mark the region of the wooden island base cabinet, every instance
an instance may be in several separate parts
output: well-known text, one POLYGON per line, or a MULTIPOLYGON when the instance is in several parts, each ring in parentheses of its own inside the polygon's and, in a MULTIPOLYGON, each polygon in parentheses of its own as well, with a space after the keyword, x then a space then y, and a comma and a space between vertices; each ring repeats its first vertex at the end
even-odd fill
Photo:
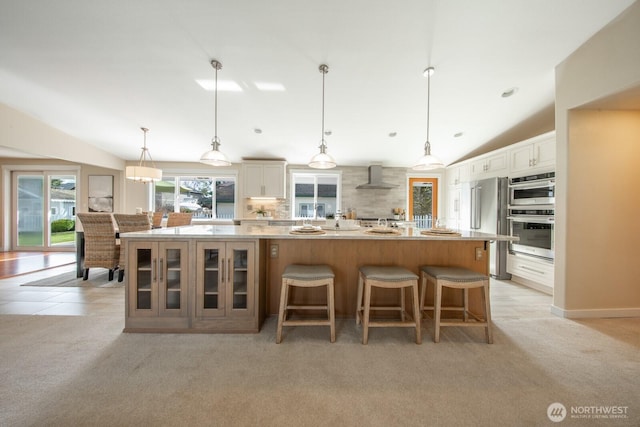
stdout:
MULTIPOLYGON (((421 265, 460 266, 484 274, 488 273, 488 242, 492 240, 510 240, 510 237, 471 232, 463 233, 461 237, 425 237, 417 230, 404 230, 397 236, 372 236, 360 231, 330 231, 320 236, 303 236, 290 234, 291 227, 262 225, 222 226, 203 225, 125 233, 121 237, 123 248, 127 251, 125 332, 254 333, 259 331, 266 315, 277 315, 280 296, 281 276, 286 266, 292 264, 329 264, 335 273, 335 310, 338 317, 355 317, 358 268, 364 265, 394 265, 404 267, 418 274, 421 265)), ((319 305, 327 297, 323 289, 306 289, 304 293, 291 292, 291 303, 319 305)), ((397 304, 397 293, 380 290, 372 298, 373 305, 397 304)), ((472 311, 482 313, 480 293, 471 291, 470 306, 472 311)), ((448 305, 461 303, 461 294, 452 292, 444 295, 444 303, 448 305)), ((427 296, 427 306, 433 301, 433 292, 430 287, 427 296)))
MULTIPOLYGON (((387 237, 387 240, 295 240, 273 239, 268 242, 269 248, 276 244, 278 256, 268 258, 268 278, 269 288, 267 314, 277 315, 280 296, 280 278, 285 267, 290 264, 326 264, 331 266, 335 275, 335 311, 337 317, 355 317, 358 276, 359 267, 365 265, 392 265, 404 267, 419 275, 419 268, 423 265, 443 265, 465 267, 480 273, 488 274, 488 252, 483 241, 455 240, 396 240, 387 237), (481 259, 476 260, 476 248, 480 248, 482 255, 481 259)), ((290 300, 293 305, 301 304, 316 305, 327 299, 324 289, 306 289, 297 296, 294 288, 290 300)), ((372 299, 372 305, 388 305, 397 303, 398 291, 393 289, 376 289, 372 299)), ((481 314, 480 293, 476 289, 470 291, 471 309, 481 314)), ((444 305, 460 304, 462 300, 459 292, 445 293, 444 305)), ((428 307, 433 301, 433 289, 430 285, 426 301, 428 307)))

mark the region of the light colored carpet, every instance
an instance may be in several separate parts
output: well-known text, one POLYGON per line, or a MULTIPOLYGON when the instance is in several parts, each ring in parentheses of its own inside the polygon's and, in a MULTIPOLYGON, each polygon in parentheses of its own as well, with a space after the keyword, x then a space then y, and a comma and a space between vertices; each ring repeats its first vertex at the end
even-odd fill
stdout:
MULTIPOLYGON (((536 426, 555 425, 578 426, 640 426, 640 319, 601 319, 576 322, 549 315, 549 297, 518 286, 505 290, 493 283, 494 345, 485 344, 482 329, 443 328, 439 345, 433 343, 431 321, 424 321, 424 344, 416 346, 411 330, 392 328, 372 330, 367 347, 360 344, 361 332, 352 319, 339 319, 336 343, 330 344, 328 327, 286 328, 282 344, 275 344, 276 318, 268 318, 259 334, 125 334, 123 314, 85 317, 1 315, 0 319, 0 425, 17 426, 166 426, 536 426), (547 418, 547 407, 556 401, 566 406, 611 405, 627 407, 627 419, 567 419, 556 425, 547 418)), ((117 293, 122 289, 104 290, 117 293)))
POLYGON ((108 270, 104 269, 100 269, 96 270, 90 270, 89 277, 85 282, 82 278, 76 278, 76 271, 65 272, 59 275, 45 278, 22 284, 21 286, 35 286, 58 287, 98 287, 102 288, 115 287, 124 287, 124 281, 120 282, 117 281, 118 274, 117 270, 114 274, 114 279, 110 281, 108 279, 108 270))

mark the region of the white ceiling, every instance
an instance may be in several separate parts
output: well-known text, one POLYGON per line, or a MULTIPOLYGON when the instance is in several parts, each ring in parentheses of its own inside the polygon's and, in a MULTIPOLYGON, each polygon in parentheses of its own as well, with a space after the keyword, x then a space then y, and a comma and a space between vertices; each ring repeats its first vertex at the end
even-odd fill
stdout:
POLYGON ((430 137, 432 152, 448 165, 554 104, 554 67, 633 2, 633 0, 405 0, 394 2, 379 0, 327 0, 320 2, 296 0, 213 0, 7 1, 0 4, 0 101, 67 133, 131 161, 139 157, 143 138, 141 125, 150 129, 146 140, 154 161, 196 161, 210 146, 214 125, 214 96, 196 83, 198 79, 213 80, 214 71, 209 62, 215 57, 224 64, 218 75, 219 84, 232 80, 243 90, 218 92, 218 134, 222 142, 221 150, 234 162, 256 157, 282 157, 294 164, 304 164, 317 150, 321 136, 322 63, 327 63, 325 121, 328 149, 340 165, 364 165, 380 161, 386 166, 409 166, 422 155, 426 132, 427 79, 421 73, 429 64, 437 69, 431 80, 431 112, 430 137), (261 82, 282 84, 284 92, 260 91, 255 84, 261 82), (503 99, 502 92, 517 86, 516 95, 503 99))

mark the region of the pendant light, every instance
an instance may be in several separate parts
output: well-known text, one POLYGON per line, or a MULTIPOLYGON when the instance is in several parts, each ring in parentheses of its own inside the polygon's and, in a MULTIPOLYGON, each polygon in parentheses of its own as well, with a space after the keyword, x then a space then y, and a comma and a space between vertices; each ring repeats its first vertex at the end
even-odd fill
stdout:
POLYGON ((431 146, 429 140, 430 97, 430 79, 435 70, 434 67, 429 67, 424 70, 424 76, 426 76, 428 80, 427 114, 426 139, 424 147, 424 154, 412 168, 414 170, 427 170, 443 168, 444 164, 437 158, 431 155, 431 146))
POLYGON ((336 163, 332 156, 326 153, 327 146, 324 138, 325 136, 324 125, 325 83, 325 76, 328 72, 329 69, 327 65, 323 64, 319 66, 319 71, 323 74, 322 81, 322 132, 321 137, 320 152, 312 157, 308 165, 309 167, 319 169, 328 169, 336 167, 336 163))
POLYGON ((218 61, 214 59, 211 64, 215 71, 214 117, 214 137, 212 140, 212 149, 204 153, 200 158, 200 162, 213 166, 228 166, 232 164, 220 150, 219 152, 220 140, 217 135, 217 97, 218 87, 217 78, 218 70, 222 69, 222 64, 218 61))
POLYGON ((144 134, 144 144, 142 148, 142 152, 137 166, 127 166, 125 170, 126 178, 139 182, 146 183, 154 181, 158 181, 162 179, 162 170, 157 168, 156 169, 146 144, 146 135, 148 128, 140 127, 144 134), (147 154, 151 163, 152 167, 147 166, 147 154))

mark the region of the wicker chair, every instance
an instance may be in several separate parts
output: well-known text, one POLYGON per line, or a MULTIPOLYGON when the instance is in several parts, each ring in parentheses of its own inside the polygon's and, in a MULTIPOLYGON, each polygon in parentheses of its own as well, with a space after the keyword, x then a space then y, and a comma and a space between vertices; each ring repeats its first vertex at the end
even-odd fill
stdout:
MULTIPOLYGON (((129 232, 149 230, 151 227, 148 216, 143 214, 113 214, 114 218, 118 226, 118 230, 120 234, 129 232)), ((126 263, 126 256, 127 256, 125 248, 121 245, 120 253, 118 279, 118 282, 122 282, 124 278, 125 267, 126 263)))
POLYGON ((167 223, 167 227, 173 227, 186 225, 190 225, 192 220, 192 213, 186 213, 170 212, 168 216, 167 223))
POLYGON ((162 226, 162 221, 164 213, 165 212, 159 211, 155 212, 153 212, 152 217, 152 227, 155 228, 161 228, 162 226))
POLYGON ((105 268, 109 270, 109 280, 113 280, 114 272, 118 267, 120 248, 116 240, 116 232, 113 221, 112 215, 107 213, 78 213, 77 217, 81 222, 84 231, 85 247, 84 262, 83 267, 84 269, 83 280, 88 280, 89 268, 105 268))

